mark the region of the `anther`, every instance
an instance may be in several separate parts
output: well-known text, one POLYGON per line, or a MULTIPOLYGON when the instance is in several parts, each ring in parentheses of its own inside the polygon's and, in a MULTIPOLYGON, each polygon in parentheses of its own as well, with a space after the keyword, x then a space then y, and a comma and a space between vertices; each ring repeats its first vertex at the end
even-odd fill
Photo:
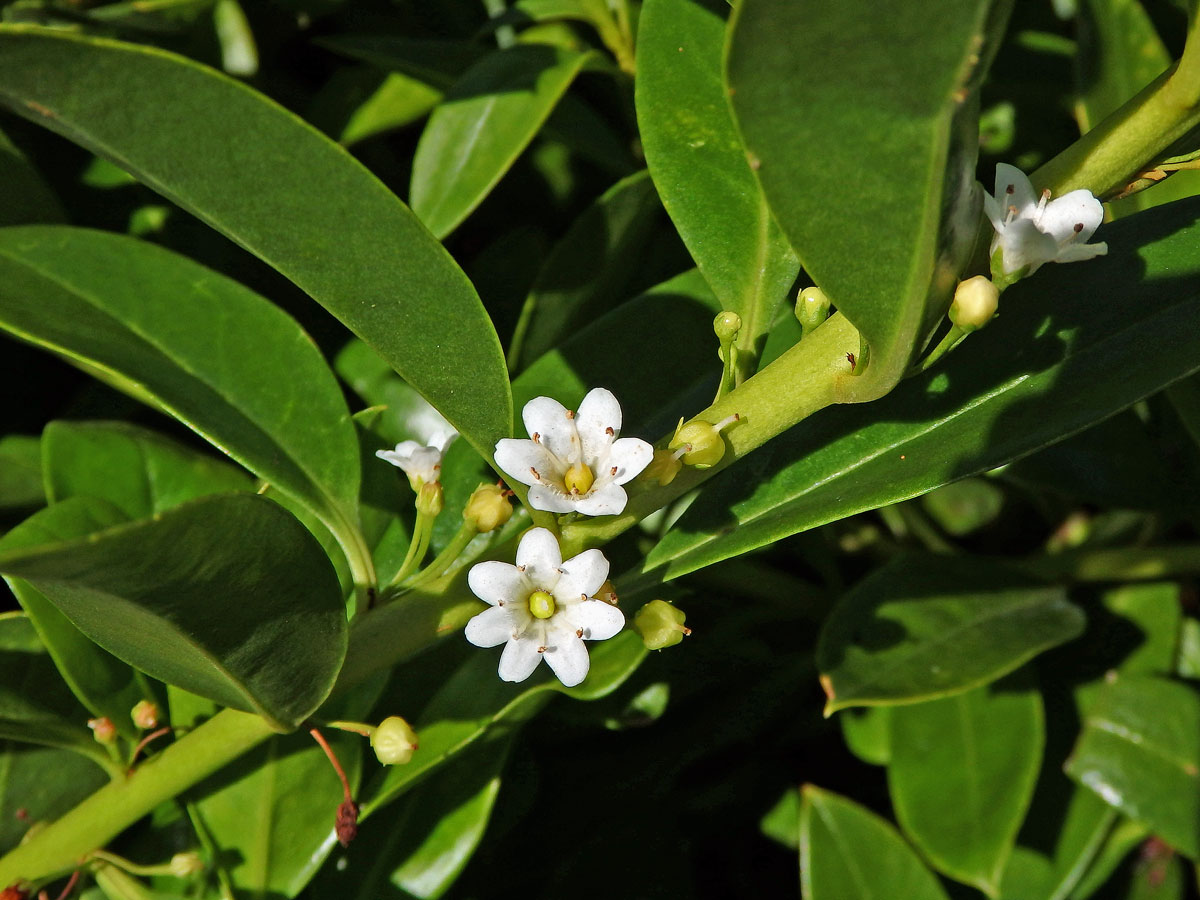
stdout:
POLYGON ((530 467, 530 471, 536 481, 541 481, 541 477, 537 471, 534 467, 530 467))
POLYGON ((610 468, 610 475, 612 476, 616 476, 618 471, 618 467, 614 466, 610 468))
POLYGON ((583 628, 579 628, 576 632, 576 637, 582 639, 584 632, 583 628))
POLYGON ((1084 227, 1083 223, 1077 223, 1073 226, 1073 230, 1076 234, 1081 233, 1084 227))
POLYGON ((519 565, 516 567, 518 571, 523 572, 526 570, 526 565, 519 565))
POLYGON ((613 427, 609 426, 605 430, 606 435, 610 437, 615 437, 615 431, 613 427))
POLYGON ((539 432, 534 432, 531 436, 531 440, 535 443, 540 443, 540 437, 541 437, 539 432))
POLYGON ((548 648, 545 646, 539 646, 536 651, 540 654, 545 653, 548 648))
POLYGON ((1005 192, 1007 195, 1011 195, 1015 193, 1015 185, 1009 184, 1006 188, 1005 192))
POLYGON ((575 411, 567 409, 566 412, 566 417, 569 419, 574 419, 575 415, 575 411))

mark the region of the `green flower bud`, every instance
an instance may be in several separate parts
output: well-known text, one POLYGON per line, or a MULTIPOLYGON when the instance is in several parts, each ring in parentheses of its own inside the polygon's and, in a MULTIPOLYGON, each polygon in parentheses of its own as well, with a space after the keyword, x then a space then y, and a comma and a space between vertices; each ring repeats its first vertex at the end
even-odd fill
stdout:
POLYGON ((959 283, 948 316, 954 324, 968 333, 983 327, 994 317, 997 309, 1000 292, 995 284, 985 276, 978 275, 959 283))
POLYGON ((654 600, 642 607, 635 617, 633 622, 635 630, 640 634, 647 649, 660 650, 680 643, 685 635, 691 635, 691 629, 684 626, 685 614, 682 610, 663 600, 654 600))
POLYGON ((168 863, 171 874, 178 878, 188 878, 199 873, 204 870, 204 864, 199 854, 193 851, 176 853, 168 863))
POLYGON ((443 510, 443 489, 440 481, 422 483, 416 498, 416 509, 419 514, 435 517, 443 510))
POLYGON ((479 486, 471 496, 464 510, 463 517, 481 533, 488 533, 505 524, 513 514, 513 507, 508 498, 508 493, 497 484, 484 484, 479 486))
POLYGON ((678 452, 684 463, 704 470, 720 462, 725 452, 725 443, 720 433, 722 429, 739 420, 739 416, 734 414, 716 425, 697 419, 686 424, 680 423, 668 447, 678 452))
POLYGON ((714 331, 721 344, 727 344, 735 340, 742 324, 740 317, 737 313, 730 311, 723 311, 716 316, 713 323, 714 331))
POLYGON ((638 477, 648 482, 657 482, 659 486, 665 486, 672 482, 681 469, 683 464, 677 454, 665 449, 655 449, 652 460, 638 477))
POLYGON ((160 711, 156 704, 147 700, 140 700, 131 711, 131 718, 136 727, 143 730, 155 729, 158 725, 160 717, 160 711))
POLYGON ((94 739, 101 744, 108 745, 114 743, 117 738, 117 731, 115 726, 109 718, 105 717, 101 717, 88 720, 88 726, 93 732, 94 739))
POLYGON ((804 337, 823 324, 828 317, 831 303, 828 298, 820 288, 814 286, 806 288, 800 292, 796 302, 795 313, 801 325, 804 337))
POLYGON ((373 732, 370 738, 371 744, 380 762, 385 765, 405 764, 409 762, 418 747, 418 736, 404 718, 392 716, 385 719, 373 732))

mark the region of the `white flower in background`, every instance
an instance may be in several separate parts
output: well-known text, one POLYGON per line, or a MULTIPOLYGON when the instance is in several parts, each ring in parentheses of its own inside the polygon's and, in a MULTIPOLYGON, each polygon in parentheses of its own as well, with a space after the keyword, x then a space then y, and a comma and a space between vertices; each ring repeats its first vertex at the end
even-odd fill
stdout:
POLYGON ((502 439, 496 444, 495 458, 497 465, 517 481, 529 485, 528 501, 534 508, 557 513, 576 512, 586 515, 616 515, 624 510, 628 498, 623 485, 638 475, 652 461, 653 447, 645 441, 634 438, 619 438, 622 416, 620 405, 612 393, 604 388, 595 388, 586 395, 576 413, 568 410, 556 400, 542 396, 529 401, 523 409, 523 421, 531 439, 502 439))
POLYGON ((515 683, 527 679, 543 658, 565 686, 575 686, 585 679, 591 663, 583 640, 605 640, 619 633, 625 622, 620 609, 595 597, 607 579, 609 563, 600 550, 591 549, 563 562, 557 539, 548 529, 530 528, 518 546, 515 565, 497 561, 486 561, 472 566, 467 579, 472 592, 491 606, 467 622, 464 636, 475 646, 490 647, 505 644, 498 670, 501 679, 515 683))
POLYGON ((397 444, 393 450, 376 450, 376 456, 387 461, 400 468, 406 473, 414 491, 419 492, 423 484, 439 481, 442 459, 447 448, 457 436, 457 432, 452 429, 432 434, 427 445, 414 440, 408 440, 397 444))
POLYGON ((1069 262, 1087 260, 1107 253, 1107 243, 1086 244, 1103 219, 1103 206, 1088 190, 1075 190, 1051 201, 1049 190, 1037 197, 1027 176, 1012 165, 997 164, 995 196, 984 194, 984 209, 997 233, 989 252, 993 255, 1001 249, 1004 275, 1008 275, 1027 266, 1030 275, 1046 262, 1069 262))

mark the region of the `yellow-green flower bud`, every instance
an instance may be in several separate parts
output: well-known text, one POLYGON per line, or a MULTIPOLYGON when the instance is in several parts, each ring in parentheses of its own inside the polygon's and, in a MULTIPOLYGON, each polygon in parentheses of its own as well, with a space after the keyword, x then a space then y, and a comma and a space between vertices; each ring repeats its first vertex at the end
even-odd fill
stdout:
POLYGON ((157 704, 147 700, 140 700, 131 711, 131 718, 136 727, 143 730, 155 729, 158 725, 160 717, 160 712, 157 704))
POLYGON ((427 516, 435 517, 443 510, 443 489, 440 481, 422 483, 418 492, 415 505, 418 513, 427 516))
POLYGON ((392 716, 385 719, 371 734, 371 744, 380 762, 385 765, 406 764, 412 759, 413 754, 418 748, 418 736, 404 718, 392 716))
POLYGON ((686 627, 684 623, 686 617, 683 611, 663 600, 654 600, 642 607, 634 619, 634 627, 641 636, 647 649, 658 650, 675 645, 681 642, 684 636, 691 634, 691 629, 686 627))
POLYGON ((730 311, 722 311, 715 317, 713 325, 715 333, 722 345, 727 344, 735 340, 742 324, 740 317, 737 313, 730 311))
POLYGON ((115 726, 109 718, 105 717, 101 717, 88 720, 88 726, 93 732, 94 739, 99 743, 106 745, 114 743, 117 738, 117 731, 115 726))
POLYGON ((655 449, 652 460, 642 472, 639 477, 648 482, 657 482, 659 486, 665 486, 672 482, 683 466, 678 454, 666 449, 655 449))
POLYGON ((488 533, 505 524, 513 514, 513 507, 508 498, 508 492, 497 484, 484 484, 479 486, 471 496, 464 509, 463 517, 481 533, 488 533))
POLYGON ((997 309, 1000 292, 995 284, 985 276, 978 275, 959 283, 948 316, 954 324, 968 333, 983 327, 994 317, 997 309))
POLYGON ((831 302, 820 288, 814 286, 806 288, 800 292, 796 302, 795 313, 802 328, 803 335, 806 336, 822 324, 828 317, 831 302))
POLYGON ((203 871, 204 864, 199 854, 193 851, 177 853, 173 855, 168 865, 172 875, 178 878, 188 878, 203 871))
POLYGON ((680 423, 669 445, 670 449, 680 452, 683 463, 701 469, 705 469, 717 464, 723 458, 725 451, 725 443, 720 431, 740 418, 735 414, 714 425, 697 418, 686 424, 680 423))

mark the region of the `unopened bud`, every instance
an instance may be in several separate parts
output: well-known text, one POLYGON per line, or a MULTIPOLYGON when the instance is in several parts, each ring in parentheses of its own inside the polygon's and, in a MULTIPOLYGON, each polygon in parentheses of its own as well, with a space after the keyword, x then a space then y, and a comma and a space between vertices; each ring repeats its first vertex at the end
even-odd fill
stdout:
POLYGON ((683 464, 679 459, 679 455, 666 449, 655 449, 652 460, 638 477, 648 482, 657 482, 659 486, 665 486, 671 483, 681 469, 683 464))
POLYGON ((380 762, 385 765, 406 764, 411 760, 414 752, 418 747, 418 736, 404 718, 392 716, 385 719, 371 734, 371 744, 380 762))
POLYGON ((105 717, 91 719, 87 722, 88 726, 93 732, 94 738, 97 742, 105 745, 112 744, 117 738, 117 731, 115 726, 109 718, 105 717))
POLYGON ((193 851, 176 853, 168 863, 171 874, 178 878, 188 878, 203 871, 204 864, 199 854, 193 851))
POLYGON ((160 714, 157 704, 147 700, 140 700, 133 708, 131 712, 131 718, 136 727, 143 730, 151 730, 158 726, 160 714))
POLYGON ((497 484, 484 484, 479 486, 471 496, 464 509, 463 518, 481 533, 490 532, 504 525, 513 514, 513 507, 507 496, 507 492, 497 484))
POLYGON ((827 320, 831 303, 828 298, 820 288, 813 286, 801 291, 797 299, 795 310, 796 316, 802 328, 803 335, 806 336, 827 320))
POLYGON ((417 513, 435 518, 442 511, 444 503, 443 489, 440 481, 422 483, 415 502, 417 513))
POLYGON ((978 275, 959 283, 948 316, 954 324, 968 333, 983 327, 994 317, 997 309, 1000 292, 994 283, 985 276, 978 275))
POLYGON ((641 636, 647 649, 652 650, 660 650, 680 643, 685 635, 691 634, 691 629, 684 626, 685 614, 682 610, 663 600, 654 600, 642 607, 633 620, 634 627, 641 636))
POLYGON ((727 344, 735 340, 741 327, 741 318, 737 313, 730 311, 723 311, 716 316, 713 323, 714 331, 721 344, 727 344))
POLYGON ((676 450, 682 458, 683 463, 703 470, 720 462, 725 452, 725 443, 720 433, 721 430, 739 419, 739 415, 735 414, 714 425, 699 419, 678 426, 676 432, 669 445, 672 450, 676 450))

